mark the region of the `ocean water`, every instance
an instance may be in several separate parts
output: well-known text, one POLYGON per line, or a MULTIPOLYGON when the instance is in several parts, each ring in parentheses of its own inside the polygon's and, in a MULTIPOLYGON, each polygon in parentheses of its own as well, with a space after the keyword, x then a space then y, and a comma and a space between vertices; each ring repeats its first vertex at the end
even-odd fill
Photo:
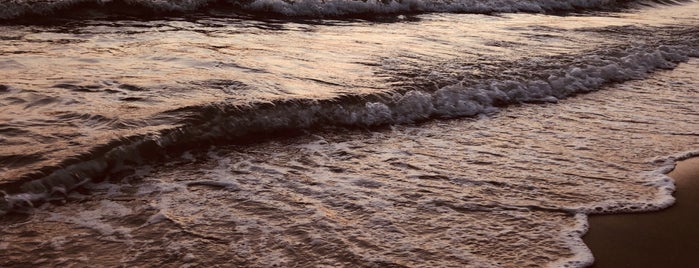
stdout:
POLYGON ((672 205, 673 181, 665 175, 677 159, 699 156, 699 1, 530 0, 526 1, 482 0, 432 1, 131 0, 0 0, 0 267, 166 266, 182 267, 586 267, 595 259, 580 238, 586 232, 588 214, 652 211, 672 205))

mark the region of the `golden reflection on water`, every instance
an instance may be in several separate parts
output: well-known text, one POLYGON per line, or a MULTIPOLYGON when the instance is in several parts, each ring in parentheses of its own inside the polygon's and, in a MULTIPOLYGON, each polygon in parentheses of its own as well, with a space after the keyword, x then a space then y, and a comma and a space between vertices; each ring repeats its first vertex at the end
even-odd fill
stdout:
MULTIPOLYGON (((626 13, 563 17, 547 15, 505 14, 496 16, 461 14, 431 14, 389 23, 366 21, 326 21, 317 24, 254 21, 232 18, 209 18, 191 21, 169 20, 141 21, 85 21, 55 26, 3 25, 0 35, 0 83, 11 90, 0 98, 0 122, 29 131, 28 135, 8 137, 3 142, 5 156, 27 152, 44 158, 23 168, 6 170, 0 175, 0 180, 10 180, 43 166, 52 166, 69 157, 85 153, 93 145, 104 144, 116 138, 150 133, 179 124, 179 120, 162 114, 179 108, 221 103, 240 105, 284 99, 327 99, 343 94, 364 94, 415 89, 430 91, 466 77, 489 77, 502 76, 497 62, 515 62, 522 58, 564 55, 633 41, 593 34, 583 29, 629 25, 662 25, 676 23, 694 23, 696 19, 692 12, 697 3, 626 13)), ((513 73, 532 71, 514 69, 513 73)))
MULTIPOLYGON (((133 171, 132 182, 94 184, 93 195, 71 194, 63 207, 49 204, 23 219, 2 218, 0 233, 0 264, 62 265, 66 262, 94 261, 113 265, 234 263, 241 265, 291 264, 339 266, 366 262, 412 266, 535 266, 585 254, 575 234, 582 228, 580 210, 605 205, 620 206, 659 202, 658 188, 637 173, 658 167, 646 158, 673 153, 695 143, 692 134, 696 112, 677 119, 687 109, 674 90, 695 94, 696 61, 680 71, 656 74, 657 80, 639 81, 613 91, 586 95, 559 103, 508 108, 502 113, 475 120, 437 121, 373 132, 330 131, 329 142, 318 136, 305 136, 300 140, 213 149, 155 165, 151 174, 146 166, 133 171)), ((158 135, 181 126, 190 117, 201 116, 192 124, 205 124, 216 115, 194 113, 186 108, 295 99, 326 99, 343 95, 412 90, 433 91, 442 86, 496 78, 502 80, 536 76, 541 69, 565 69, 573 57, 646 42, 674 33, 663 25, 686 29, 696 26, 699 3, 613 14, 603 13, 588 16, 427 14, 392 22, 327 20, 320 23, 253 21, 231 18, 141 21, 86 21, 56 26, 0 26, 0 161, 4 159, 0 181, 9 181, 93 150, 100 145, 137 135, 158 135)))

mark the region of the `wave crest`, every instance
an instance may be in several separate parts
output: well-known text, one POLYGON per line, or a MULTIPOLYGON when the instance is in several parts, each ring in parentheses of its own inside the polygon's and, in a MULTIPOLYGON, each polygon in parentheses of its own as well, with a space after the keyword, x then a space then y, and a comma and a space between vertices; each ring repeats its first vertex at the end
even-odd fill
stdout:
POLYGON ((39 16, 82 17, 96 13, 85 11, 91 10, 102 15, 135 15, 150 16, 156 14, 186 13, 209 10, 223 11, 216 14, 241 12, 291 17, 310 17, 314 18, 331 17, 345 17, 389 14, 439 12, 458 13, 474 13, 545 12, 595 10, 619 7, 628 3, 654 1, 636 0, 523 0, 519 1, 505 0, 10 0, 0 3, 0 20, 8 20, 39 16))
POLYGON ((11 195, 3 192, 0 200, 0 214, 25 209, 33 204, 62 198, 70 191, 91 180, 100 180, 111 174, 117 174, 130 166, 166 158, 170 155, 195 148, 203 148, 218 142, 237 143, 304 130, 332 126, 362 127, 420 122, 432 118, 450 118, 486 114, 497 111, 498 107, 519 103, 554 102, 570 96, 599 89, 606 84, 644 78, 649 73, 659 69, 669 69, 691 57, 699 57, 699 49, 695 44, 651 47, 634 47, 621 52, 621 57, 603 59, 594 56, 564 70, 550 70, 546 79, 493 80, 470 84, 463 82, 444 87, 433 92, 416 90, 400 93, 357 96, 349 95, 327 100, 307 100, 299 99, 252 105, 244 108, 223 104, 187 107, 169 112, 186 118, 180 127, 163 131, 155 135, 123 138, 110 144, 90 155, 82 156, 83 161, 57 168, 47 176, 19 179, 14 186, 3 186, 11 195))

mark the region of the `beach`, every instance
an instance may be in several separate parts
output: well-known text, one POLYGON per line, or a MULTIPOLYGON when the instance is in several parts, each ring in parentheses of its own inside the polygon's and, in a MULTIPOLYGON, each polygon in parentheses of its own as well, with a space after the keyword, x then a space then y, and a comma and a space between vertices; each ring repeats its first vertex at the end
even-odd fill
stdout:
POLYGON ((699 250, 699 229, 696 224, 699 219, 699 158, 691 158, 679 162, 673 171, 667 174, 675 180, 677 188, 675 193, 676 203, 672 206, 661 211, 637 214, 592 215, 589 217, 590 229, 584 237, 585 243, 590 247, 595 258, 595 264, 591 267, 696 267, 696 254, 699 250))

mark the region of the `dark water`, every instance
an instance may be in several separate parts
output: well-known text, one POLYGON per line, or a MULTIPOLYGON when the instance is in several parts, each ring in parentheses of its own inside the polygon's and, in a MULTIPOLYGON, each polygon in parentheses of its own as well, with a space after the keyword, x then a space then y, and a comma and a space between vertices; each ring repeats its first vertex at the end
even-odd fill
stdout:
POLYGON ((84 266, 93 262, 109 266, 301 266, 576 267, 588 265, 593 258, 581 240, 589 213, 655 210, 672 204, 673 183, 664 174, 676 159, 696 155, 699 120, 698 62, 691 58, 699 55, 699 5, 693 2, 573 1, 324 1, 133 1, 1 1, 0 24, 0 198, 0 266, 84 266))

